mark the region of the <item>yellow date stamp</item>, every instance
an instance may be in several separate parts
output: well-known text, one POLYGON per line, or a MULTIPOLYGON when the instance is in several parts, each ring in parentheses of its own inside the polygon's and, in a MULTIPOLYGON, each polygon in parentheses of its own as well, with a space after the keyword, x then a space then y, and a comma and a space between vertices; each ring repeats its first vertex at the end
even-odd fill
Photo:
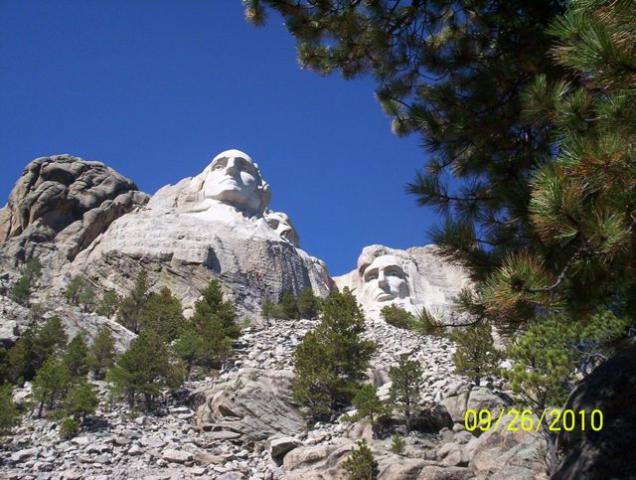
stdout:
POLYGON ((539 416, 531 409, 502 408, 494 413, 489 409, 468 409, 464 416, 464 426, 467 431, 472 432, 477 430, 484 432, 491 430, 497 431, 501 429, 511 432, 519 431, 532 432, 539 432, 542 426, 552 432, 579 430, 583 431, 587 430, 598 431, 602 430, 604 418, 601 409, 585 410, 579 410, 552 408, 543 410, 539 416))

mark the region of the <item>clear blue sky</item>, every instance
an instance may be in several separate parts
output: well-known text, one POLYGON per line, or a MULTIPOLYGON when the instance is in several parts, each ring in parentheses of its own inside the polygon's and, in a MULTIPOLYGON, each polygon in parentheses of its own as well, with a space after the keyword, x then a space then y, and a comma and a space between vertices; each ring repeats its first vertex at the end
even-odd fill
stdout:
POLYGON ((88 159, 102 161, 133 180, 147 193, 153 193, 161 186, 198 173, 216 153, 229 148, 243 149, 258 162, 273 191, 272 209, 286 211, 297 226, 304 250, 325 260, 334 276, 352 269, 362 247, 375 242, 398 248, 427 244, 426 230, 436 219, 432 211, 419 208, 404 189, 425 158, 416 138, 399 139, 391 134, 388 121, 373 96, 373 84, 370 78, 344 82, 338 75, 324 78, 298 67, 294 41, 278 17, 272 16, 264 29, 246 24, 240 0, 107 0, 0 0, 0 204, 4 203, 24 166, 34 157, 66 152, 88 159))

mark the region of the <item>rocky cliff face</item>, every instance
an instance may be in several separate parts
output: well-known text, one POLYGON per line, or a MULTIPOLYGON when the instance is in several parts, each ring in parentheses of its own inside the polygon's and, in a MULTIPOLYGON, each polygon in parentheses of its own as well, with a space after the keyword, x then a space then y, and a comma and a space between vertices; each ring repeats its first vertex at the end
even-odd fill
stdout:
MULTIPOLYGON (((110 328, 121 352, 135 335, 111 320, 67 304, 59 292, 72 275, 82 274, 96 286, 109 287, 125 294, 139 271, 146 270, 153 288, 166 285, 188 306, 213 276, 219 279, 250 322, 235 343, 233 356, 214 376, 186 383, 184 392, 168 400, 168 416, 130 418, 121 404, 107 406, 105 382, 91 381, 100 392, 100 428, 86 428, 81 437, 61 442, 56 421, 26 416, 11 441, 0 446, 0 474, 12 478, 216 478, 225 480, 304 479, 344 478, 342 463, 359 438, 366 438, 379 464, 379 480, 500 478, 519 480, 544 479, 544 442, 538 434, 490 432, 478 436, 463 429, 466 408, 505 408, 509 401, 487 388, 471 388, 466 380, 453 373, 453 344, 449 339, 425 336, 387 324, 378 316, 381 307, 394 303, 415 313, 425 307, 438 316, 452 316, 451 300, 463 287, 470 287, 465 271, 442 260, 434 246, 397 250, 375 244, 364 249, 353 272, 335 279, 338 286, 352 288, 367 314, 365 337, 378 345, 367 372, 368 382, 374 384, 381 400, 388 400, 391 386, 388 370, 404 355, 420 364, 424 372, 420 380, 422 395, 413 433, 407 436, 404 455, 391 454, 389 437, 374 438, 368 421, 349 423, 344 416, 334 422, 307 427, 290 393, 294 352, 304 335, 318 325, 316 320, 256 320, 263 297, 275 298, 283 291, 311 287, 318 295, 326 295, 334 284, 323 262, 299 249, 299 237, 287 215, 267 209, 272 194, 257 165, 243 152, 233 150, 220 153, 201 173, 160 189, 152 198, 138 191, 133 183, 102 164, 68 156, 38 158, 27 167, 0 216, 0 342, 12 343, 34 314, 6 297, 23 261, 37 255, 45 266, 45 275, 37 281, 30 300, 49 315, 59 314, 70 337, 82 331, 89 341, 102 326, 110 328)), ((29 384, 13 392, 18 404, 32 398, 29 384)))
POLYGON ((384 306, 395 304, 416 315, 424 308, 438 318, 448 322, 459 320, 452 309, 454 298, 465 288, 470 288, 471 284, 467 273, 460 266, 451 264, 443 259, 436 246, 413 247, 406 250, 394 249, 380 245, 372 245, 364 248, 359 256, 356 269, 344 275, 333 278, 339 288, 349 287, 367 313, 375 317, 384 306))
POLYGON ((271 213, 267 207, 271 195, 269 187, 262 178, 258 167, 245 153, 234 150, 221 153, 198 175, 160 189, 143 208, 118 219, 72 262, 71 273, 85 275, 94 282, 115 289, 126 288, 141 268, 149 272, 150 281, 158 285, 166 285, 178 295, 186 306, 192 305, 211 276, 219 278, 234 301, 247 310, 256 313, 260 311, 260 304, 265 297, 276 300, 283 291, 297 292, 309 286, 318 295, 325 296, 331 287, 331 281, 324 263, 296 247, 298 237, 290 223, 285 229, 281 225, 288 216, 279 214, 276 225, 272 224, 271 213))
POLYGON ((36 159, 29 163, 10 194, 7 205, 0 210, 0 252, 4 258, 4 263, 15 266, 33 256, 41 257, 42 263, 53 269, 73 259, 81 250, 85 248, 117 218, 146 203, 148 199, 147 195, 139 191, 134 183, 100 162, 88 161, 69 155, 56 155, 36 159))

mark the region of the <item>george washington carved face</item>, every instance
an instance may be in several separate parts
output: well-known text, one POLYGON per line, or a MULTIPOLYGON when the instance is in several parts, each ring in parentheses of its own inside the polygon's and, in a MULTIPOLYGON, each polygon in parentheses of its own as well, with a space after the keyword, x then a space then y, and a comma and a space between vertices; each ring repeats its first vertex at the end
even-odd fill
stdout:
POLYGON ((263 180, 257 166, 247 154, 238 150, 228 150, 216 156, 204 172, 203 184, 201 188, 204 199, 213 199, 251 213, 263 211, 269 201, 269 187, 263 180))

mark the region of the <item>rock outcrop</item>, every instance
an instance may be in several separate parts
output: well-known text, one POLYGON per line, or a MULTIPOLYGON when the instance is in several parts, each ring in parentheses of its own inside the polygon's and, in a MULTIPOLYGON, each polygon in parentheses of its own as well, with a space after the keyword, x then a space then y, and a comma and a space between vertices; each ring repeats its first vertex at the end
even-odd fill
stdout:
POLYGON ((468 275, 462 268, 443 259, 436 246, 414 247, 404 250, 394 249, 380 245, 372 245, 364 248, 358 259, 356 269, 347 274, 334 278, 335 283, 340 289, 347 287, 352 290, 359 302, 368 313, 377 316, 380 309, 389 304, 395 304, 413 313, 417 313, 425 308, 436 317, 450 322, 458 320, 451 307, 455 296, 464 288, 469 288, 471 284, 468 275))
POLYGON ((48 269, 55 269, 72 259, 85 248, 117 218, 144 204, 148 199, 147 195, 139 191, 134 183, 100 162, 88 161, 69 155, 56 155, 36 159, 29 163, 10 194, 7 205, 0 210, 0 246, 6 265, 15 266, 33 256, 38 256, 48 269))
POLYGON ((231 149, 219 155, 198 175, 160 189, 144 208, 115 220, 106 231, 74 260, 72 271, 88 276, 93 282, 110 288, 125 289, 141 268, 148 270, 151 282, 170 287, 188 307, 197 299, 200 290, 212 276, 220 279, 235 302, 249 311, 258 312, 262 300, 267 297, 276 300, 283 291, 297 292, 309 286, 319 295, 326 295, 332 285, 324 263, 295 247, 298 237, 292 227, 286 229, 282 224, 289 219, 284 214, 276 214, 276 223, 267 208, 271 193, 256 164, 246 154, 231 149))
POLYGON ((634 401, 636 397, 636 343, 632 345, 595 369, 572 393, 565 407, 577 413, 582 411, 586 412, 586 429, 576 428, 571 431, 561 430, 556 443, 562 457, 557 472, 551 477, 555 480, 595 479, 619 478, 624 479, 635 479, 636 475, 633 447, 636 442, 636 405, 634 401), (593 430, 591 415, 596 410, 593 430), (602 417, 602 429, 598 429, 602 417))

